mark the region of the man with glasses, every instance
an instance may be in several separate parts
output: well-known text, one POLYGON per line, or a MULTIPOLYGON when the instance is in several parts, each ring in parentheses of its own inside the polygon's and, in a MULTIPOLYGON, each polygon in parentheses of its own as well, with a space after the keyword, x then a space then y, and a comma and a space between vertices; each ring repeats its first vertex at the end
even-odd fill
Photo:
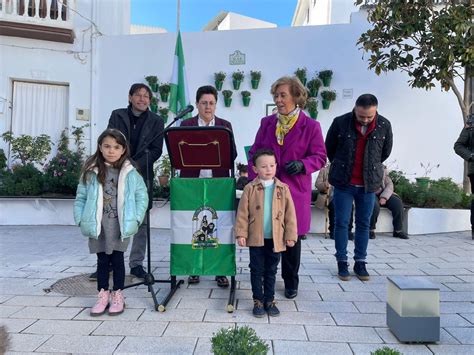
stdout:
MULTIPOLYGON (((196 105, 198 109, 198 115, 186 120, 181 123, 181 127, 189 127, 196 126, 203 127, 208 126, 210 127, 215 126, 226 127, 232 131, 232 126, 230 122, 215 116, 218 95, 217 90, 212 86, 209 85, 198 88, 196 95, 196 105)), ((229 177, 229 169, 197 169, 187 170, 180 171, 180 177, 197 177, 201 178, 220 177, 229 177)), ((224 276, 216 276, 217 285, 221 287, 227 287, 229 284, 228 279, 224 276)), ((199 276, 192 275, 188 277, 188 283, 192 284, 200 281, 199 276)), ((236 148, 234 142, 234 160, 236 156, 236 148)))
MULTIPOLYGON (((150 195, 149 201, 149 209, 152 209, 152 182, 154 177, 153 170, 153 165, 155 161, 159 159, 162 153, 163 141, 163 136, 164 122, 162 118, 149 110, 150 101, 152 97, 152 91, 147 85, 140 83, 135 83, 130 88, 128 98, 129 104, 127 108, 123 108, 112 111, 107 128, 114 128, 120 130, 125 136, 130 147, 132 158, 136 164, 138 169, 148 186, 150 195)), ((146 219, 140 227, 133 239, 129 260, 130 274, 138 278, 144 279, 146 275, 143 265, 146 251, 147 236, 146 219)), ((96 279, 97 273, 92 273, 89 279, 96 279)))

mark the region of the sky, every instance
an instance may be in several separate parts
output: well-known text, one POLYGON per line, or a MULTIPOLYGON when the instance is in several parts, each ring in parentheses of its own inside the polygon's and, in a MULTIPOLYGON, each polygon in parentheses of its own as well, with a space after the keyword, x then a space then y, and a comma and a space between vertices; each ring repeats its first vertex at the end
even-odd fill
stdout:
MULTIPOLYGON (((243 15, 274 23, 279 27, 290 27, 296 5, 298 0, 181 0, 181 6, 180 23, 181 32, 198 32, 222 11, 234 12, 243 15)), ((131 23, 138 25, 152 26, 164 28, 169 32, 175 32, 177 27, 177 0, 131 0, 131 23)))

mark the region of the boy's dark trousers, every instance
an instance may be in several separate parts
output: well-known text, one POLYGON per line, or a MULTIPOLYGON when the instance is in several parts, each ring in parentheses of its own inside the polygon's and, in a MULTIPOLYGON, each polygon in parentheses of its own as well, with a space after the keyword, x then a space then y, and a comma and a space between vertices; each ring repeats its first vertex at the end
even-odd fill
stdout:
POLYGON ((259 300, 264 303, 273 301, 274 299, 276 277, 277 269, 280 258, 280 253, 275 253, 273 250, 274 246, 273 239, 264 239, 264 246, 260 247, 249 247, 250 261, 249 268, 250 266, 252 293, 253 291, 253 299, 259 300))

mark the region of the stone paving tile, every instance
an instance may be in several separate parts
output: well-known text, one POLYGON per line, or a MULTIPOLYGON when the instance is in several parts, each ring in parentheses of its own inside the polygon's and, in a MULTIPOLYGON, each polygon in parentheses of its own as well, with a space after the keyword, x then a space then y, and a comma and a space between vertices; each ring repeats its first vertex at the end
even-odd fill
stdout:
POLYGON ((329 313, 293 312, 281 312, 281 315, 278 317, 269 317, 270 324, 287 324, 318 325, 336 325, 333 319, 329 313))
POLYGON ((101 321, 105 320, 110 321, 135 321, 143 314, 143 309, 128 309, 126 308, 122 314, 115 316, 109 316, 106 311, 105 315, 91 317, 90 313, 91 307, 82 310, 74 319, 77 320, 97 320, 101 321))
POLYGON ((344 291, 349 292, 359 292, 380 291, 385 291, 387 288, 387 282, 383 283, 374 283, 370 282, 362 283, 361 282, 357 283, 352 282, 352 278, 351 281, 347 282, 341 282, 340 286, 344 291))
POLYGON ((258 324, 254 323, 252 324, 242 324, 241 327, 246 325, 252 327, 256 331, 257 335, 263 339, 272 340, 308 340, 305 329, 302 325, 292 325, 290 330, 287 325, 281 324, 258 324))
MULTIPOLYGON (((427 346, 423 345, 418 345, 412 344, 408 345, 402 344, 392 344, 388 347, 395 349, 399 351, 404 355, 432 355, 432 353, 427 346)), ((364 344, 360 344, 350 343, 350 347, 355 355, 369 355, 376 350, 386 345, 364 344)))
POLYGON ((331 313, 337 325, 350 326, 378 327, 386 325, 386 314, 368 314, 346 313, 339 313, 333 312, 335 313, 331 313))
POLYGON ((437 276, 447 276, 455 274, 460 275, 468 275, 472 274, 471 272, 466 269, 448 269, 428 268, 422 268, 424 269, 419 269, 423 272, 428 275, 437 276))
POLYGON ((424 276, 428 275, 424 272, 418 269, 413 268, 415 269, 386 269, 378 270, 378 274, 384 276, 424 276))
POLYGON ((38 320, 38 321, 23 331, 23 333, 30 334, 50 334, 52 335, 57 334, 68 335, 88 335, 92 333, 101 323, 100 321, 85 321, 59 320, 38 320))
POLYGON ((440 313, 474 313, 474 304, 470 302, 440 302, 440 313))
MULTIPOLYGON (((474 344, 474 327, 462 327, 464 328, 456 327, 448 327, 450 328, 445 328, 445 330, 458 340, 461 344, 474 344)), ((474 351, 474 346, 473 349, 474 351)))
POLYGON ((2 304, 8 300, 16 296, 12 295, 0 295, 0 304, 2 304))
POLYGON ((183 321, 183 320, 191 322, 202 321, 204 318, 205 310, 201 309, 195 310, 192 312, 186 309, 175 309, 167 310, 164 312, 157 312, 150 309, 146 309, 141 315, 138 320, 141 321, 183 321))
POLYGON ((333 302, 327 301, 321 302, 313 301, 315 302, 307 301, 296 301, 296 305, 299 312, 327 312, 331 313, 336 312, 348 312, 357 313, 359 312, 352 302, 333 302))
POLYGON ((67 299, 67 297, 43 296, 16 296, 3 303, 6 305, 29 306, 56 306, 58 305, 67 299))
POLYGON ((343 355, 348 354, 353 354, 348 344, 338 343, 334 343, 326 342, 324 343, 312 342, 294 341, 278 340, 273 341, 274 353, 275 355, 286 354, 336 354, 343 355))
POLYGON ((58 335, 54 335, 36 350, 39 352, 49 352, 51 353, 56 352, 77 353, 86 354, 84 353, 97 354, 99 348, 101 353, 112 353, 122 341, 124 337, 118 336, 84 336, 58 335))
POLYGON ((205 319, 204 322, 171 322, 164 332, 163 337, 174 337, 178 336, 181 338, 192 337, 190 338, 204 337, 208 337, 210 338, 222 328, 226 329, 233 326, 228 323, 214 322, 210 322, 205 319))
POLYGON ((474 325, 474 313, 459 313, 461 314, 459 315, 468 321, 472 324, 474 325))
POLYGON ((462 275, 457 275, 457 278, 465 282, 472 283, 474 283, 474 276, 462 275))
POLYGON ((449 283, 444 283, 444 285, 453 291, 458 292, 466 291, 467 292, 474 292, 474 283, 455 283, 447 282, 449 283))
MULTIPOLYGON (((319 284, 339 284, 340 281, 338 277, 334 276, 311 276, 312 279, 314 283, 319 284)), ((334 271, 334 275, 337 273, 335 269, 334 271)))
POLYGON ((212 355, 212 344, 210 339, 208 338, 199 338, 193 354, 198 355, 212 355))
POLYGON ((7 330, 7 332, 14 333, 19 333, 38 320, 23 319, 5 318, 0 318, 0 325, 6 326, 7 330))
POLYGON ((103 321, 92 333, 92 335, 104 335, 125 336, 129 336, 158 337, 162 336, 165 330, 169 323, 156 321, 152 322, 141 322, 137 321, 132 323, 127 321, 103 321))
POLYGON ((462 292, 460 291, 456 292, 450 291, 452 292, 440 292, 440 300, 441 302, 446 301, 460 301, 458 302, 469 301, 474 302, 474 292, 462 292))
POLYGON ((196 338, 179 338, 179 339, 172 337, 132 337, 128 336, 123 340, 114 353, 115 355, 122 354, 126 355, 135 354, 192 354, 195 348, 197 342, 196 338))
POLYGON ((466 355, 472 355, 474 348, 470 345, 442 345, 444 344, 438 345, 430 344, 426 346, 435 354, 438 355, 454 354, 459 355, 465 354, 466 355))
POLYGON ((231 313, 224 312, 219 310, 207 310, 204 318, 204 322, 212 322, 243 323, 265 323, 265 324, 269 323, 268 316, 263 317, 261 318, 257 318, 253 316, 250 310, 236 310, 231 313))
POLYGON ((382 339, 377 334, 373 328, 363 327, 330 326, 306 326, 306 330, 310 341, 334 342, 345 343, 349 342, 372 343, 382 343, 382 339))
POLYGON ((25 307, 21 306, 14 306, 0 305, 0 317, 8 317, 19 311, 25 307))
POLYGON ((467 320, 458 314, 448 314, 444 313, 446 314, 441 314, 440 319, 440 326, 443 327, 468 327, 473 325, 467 320))
POLYGON ((224 311, 226 308, 228 301, 227 299, 216 299, 194 298, 196 299, 190 298, 183 298, 176 307, 179 309, 212 309, 224 311))
POLYGON ((359 311, 360 313, 367 314, 385 314, 386 312, 386 302, 359 302, 355 301, 357 302, 353 302, 356 307, 359 311))
POLYGON ((378 301, 374 294, 370 292, 330 292, 320 291, 321 296, 324 301, 378 301))
POLYGON ((53 307, 22 307, 22 309, 15 313, 14 316, 15 318, 30 319, 72 319, 78 315, 82 310, 81 308, 53 307))
MULTIPOLYGON (((229 297, 229 289, 213 289, 210 298, 221 298, 228 299, 229 297)), ((235 298, 238 299, 252 299, 252 294, 251 290, 236 290, 235 293, 235 298)))
POLYGON ((10 338, 11 342, 9 350, 17 352, 24 352, 35 351, 42 344, 49 339, 52 335, 43 335, 21 334, 10 334, 10 338))

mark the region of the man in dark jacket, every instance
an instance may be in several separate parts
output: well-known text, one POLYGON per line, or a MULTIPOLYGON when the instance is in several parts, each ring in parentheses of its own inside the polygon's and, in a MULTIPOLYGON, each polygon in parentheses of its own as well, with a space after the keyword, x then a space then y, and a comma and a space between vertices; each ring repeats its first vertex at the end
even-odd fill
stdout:
POLYGON ((354 240, 354 272, 359 279, 364 281, 369 280, 369 274, 365 268, 369 235, 370 220, 374 203, 375 193, 382 184, 384 167, 382 163, 387 159, 391 152, 392 146, 392 131, 390 122, 385 118, 377 113, 378 100, 373 94, 364 94, 357 99, 353 111, 335 118, 328 131, 325 142, 327 151, 327 155, 331 163, 329 175, 329 182, 334 188, 333 200, 335 205, 335 238, 336 258, 338 265, 338 275, 341 280, 346 281, 350 279, 347 260, 348 228, 353 203, 355 203, 355 220, 356 226, 354 240))
MULTIPOLYGON (((196 105, 198 109, 198 115, 186 120, 181 123, 181 127, 206 127, 219 126, 227 128, 232 131, 232 126, 230 122, 224 119, 219 118, 215 116, 218 95, 216 90, 213 86, 208 85, 199 87, 196 93, 196 105)), ((180 177, 199 177, 203 178, 218 177, 230 177, 229 169, 187 169, 180 171, 180 177)), ((229 284, 228 280, 226 276, 216 276, 217 285, 220 287, 227 287, 229 284)), ((195 275, 188 276, 188 283, 193 284, 201 282, 199 276, 195 275)), ((234 156, 235 160, 236 154, 235 142, 233 146, 234 156)))
MULTIPOLYGON (((471 195, 474 193, 474 114, 471 114, 468 119, 465 126, 462 130, 459 137, 455 143, 454 148, 455 152, 467 162, 468 162, 468 176, 470 180, 471 190, 471 195)), ((474 201, 471 196, 471 219, 472 239, 474 239, 474 201)))
MULTIPOLYGON (((120 130, 125 136, 130 146, 132 158, 148 186, 150 195, 149 202, 149 210, 152 206, 152 184, 154 176, 153 169, 154 162, 162 155, 163 137, 164 122, 162 118, 149 110, 150 100, 152 97, 152 91, 147 85, 140 83, 136 83, 131 86, 128 97, 129 103, 128 107, 114 110, 111 114, 107 128, 115 128, 120 130)), ((129 258, 130 273, 139 278, 145 278, 146 273, 143 267, 143 263, 146 251, 147 233, 146 220, 145 220, 134 237, 129 258)))

